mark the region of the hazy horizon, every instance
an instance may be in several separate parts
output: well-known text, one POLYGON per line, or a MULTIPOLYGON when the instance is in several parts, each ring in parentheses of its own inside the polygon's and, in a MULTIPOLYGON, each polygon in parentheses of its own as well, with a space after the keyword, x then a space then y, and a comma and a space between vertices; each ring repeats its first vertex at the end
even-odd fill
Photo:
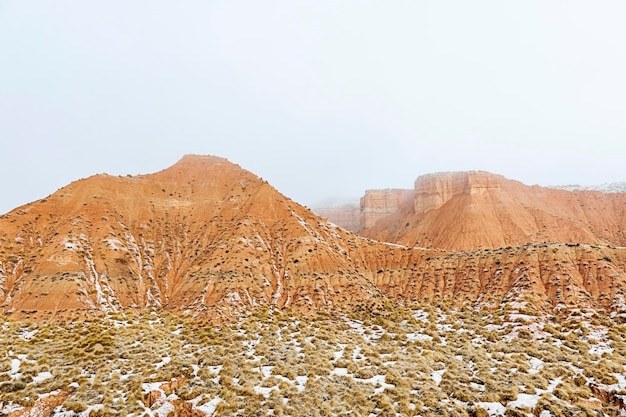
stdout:
POLYGON ((418 176, 434 172, 484 170, 532 185, 590 185, 626 181, 623 159, 626 155, 626 34, 624 1, 503 3, 498 1, 350 2, 189 2, 174 5, 160 1, 119 2, 0 2, 0 83, 1 185, 0 213, 44 197, 75 180, 99 173, 115 175, 146 174, 168 168, 187 153, 222 156, 263 178, 288 197, 308 207, 327 198, 358 197, 367 189, 410 188, 418 176))

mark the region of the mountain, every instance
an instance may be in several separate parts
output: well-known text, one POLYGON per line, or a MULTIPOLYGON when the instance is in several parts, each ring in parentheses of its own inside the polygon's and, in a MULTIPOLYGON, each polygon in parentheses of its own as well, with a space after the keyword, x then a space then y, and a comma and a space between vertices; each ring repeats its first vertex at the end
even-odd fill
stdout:
MULTIPOLYGON (((219 318, 234 317, 262 305, 299 312, 371 309, 391 301, 495 305, 526 302, 542 311, 583 308, 595 311, 620 312, 624 310, 626 249, 594 245, 543 244, 459 253, 445 250, 414 248, 367 239, 341 229, 285 197, 263 180, 221 157, 186 156, 173 166, 155 174, 121 177, 98 175, 72 183, 46 198, 18 208, 0 218, 0 309, 8 314, 42 317, 77 317, 106 311, 154 309, 219 318)), ((428 214, 447 206, 462 206, 463 200, 451 185, 440 194, 443 198, 430 197, 428 214)), ((483 191, 482 202, 494 190, 496 185, 483 191)))
POLYGON ((172 310, 210 311, 228 315, 245 306, 267 304, 304 310, 326 307, 336 303, 363 302, 380 298, 382 293, 357 270, 347 254, 348 246, 355 238, 280 194, 266 182, 224 159, 213 157, 187 156, 172 167, 154 174, 129 177, 98 175, 73 183, 42 200, 17 208, 0 219, 0 304, 8 311, 118 310, 124 308, 164 308, 172 310))
POLYGON ((481 248, 495 248, 545 242, 581 243, 626 246, 626 193, 604 193, 597 191, 568 191, 536 186, 528 186, 501 176, 484 172, 453 172, 421 176, 415 182, 412 198, 404 200, 395 212, 380 219, 372 226, 359 232, 364 236, 410 246, 434 247, 452 250, 473 250, 481 248))

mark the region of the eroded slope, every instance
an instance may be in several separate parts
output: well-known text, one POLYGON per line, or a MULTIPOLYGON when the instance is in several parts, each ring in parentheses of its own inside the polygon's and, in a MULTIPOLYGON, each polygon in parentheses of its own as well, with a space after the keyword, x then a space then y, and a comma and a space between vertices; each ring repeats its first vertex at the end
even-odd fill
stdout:
POLYGON ((221 158, 188 156, 172 167, 155 174, 132 177, 115 177, 99 175, 72 183, 47 198, 19 208, 0 218, 0 306, 5 312, 51 316, 150 308, 228 318, 262 305, 301 311, 369 309, 387 301, 444 302, 454 304, 479 304, 493 308, 503 301, 526 300, 542 311, 583 308, 596 311, 615 312, 624 311, 626 249, 594 245, 540 244, 470 252, 458 252, 404 247, 363 238, 336 227, 280 194, 262 179, 221 158))

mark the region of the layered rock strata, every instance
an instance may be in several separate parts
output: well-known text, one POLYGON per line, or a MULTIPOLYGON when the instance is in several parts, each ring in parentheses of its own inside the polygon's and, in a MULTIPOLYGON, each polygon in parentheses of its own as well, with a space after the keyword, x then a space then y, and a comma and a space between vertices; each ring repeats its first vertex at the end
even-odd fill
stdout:
POLYGON ((402 203, 408 201, 414 196, 412 190, 396 189, 385 189, 383 190, 367 190, 360 201, 360 215, 361 225, 360 230, 366 229, 375 225, 378 220, 390 214, 397 212, 402 203))
POLYGON ((379 220, 372 226, 360 232, 364 236, 409 246, 433 247, 452 250, 470 250, 548 242, 581 243, 626 246, 626 193, 608 194, 596 191, 567 191, 535 186, 528 186, 501 176, 482 172, 459 172, 427 175, 416 180, 412 205, 401 205, 397 211, 379 220))

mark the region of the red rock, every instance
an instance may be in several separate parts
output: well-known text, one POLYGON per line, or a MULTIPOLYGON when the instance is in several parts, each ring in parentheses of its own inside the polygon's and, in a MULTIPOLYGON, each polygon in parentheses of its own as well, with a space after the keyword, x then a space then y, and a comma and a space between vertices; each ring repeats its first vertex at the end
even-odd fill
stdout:
MULTIPOLYGON (((48 317, 92 314, 111 310, 156 308, 217 318, 232 317, 261 305, 301 312, 370 309, 389 300, 480 304, 497 307, 501 302, 525 300, 543 310, 586 308, 601 311, 626 311, 626 250, 594 245, 538 244, 463 253, 403 247, 365 239, 335 226, 287 198, 259 178, 222 158, 189 156, 173 166, 155 174, 132 177, 95 176, 72 183, 47 198, 15 209, 0 219, 0 310, 16 314, 48 317)), ((605 235, 611 242, 622 234, 623 208, 619 199, 592 192, 574 193, 536 188, 536 192, 549 197, 545 204, 533 210, 526 186, 495 177, 493 187, 470 185, 470 192, 453 193, 457 185, 423 188, 443 193, 428 204, 439 207, 417 215, 412 201, 399 201, 400 211, 378 221, 376 227, 388 226, 388 235, 413 244, 415 237, 397 225, 429 225, 442 246, 458 241, 461 248, 486 242, 496 247, 525 221, 542 225, 541 234, 554 229, 555 235, 584 242, 590 230, 606 229, 605 235), (582 213, 561 200, 564 195, 572 201, 588 197, 590 210, 609 205, 617 220, 607 214, 595 219, 588 213, 589 229, 572 227, 569 219, 582 213), (520 206, 527 210, 504 221, 508 208, 520 206), (552 213, 553 203, 563 211, 552 213), (461 217, 450 217, 448 209, 461 217)))
POLYGON ((413 204, 404 204, 394 213, 380 220, 373 226, 360 232, 362 235, 380 240, 412 246, 433 247, 452 250, 473 250, 483 248, 495 248, 545 242, 581 243, 626 246, 626 193, 607 194, 595 191, 567 191, 528 185, 484 172, 460 172, 427 175, 416 179, 414 193, 413 204))
POLYGON ((412 200, 413 194, 411 190, 395 189, 385 189, 383 190, 367 190, 362 198, 360 202, 361 218, 361 230, 369 228, 375 225, 378 220, 390 214, 397 212, 402 203, 412 200))
POLYGON ((283 196, 263 180, 222 158, 187 156, 172 167, 154 174, 129 177, 98 175, 72 183, 47 198, 21 207, 0 218, 0 307, 5 311, 59 314, 76 310, 103 311, 130 308, 154 308, 229 316, 258 305, 271 305, 305 311, 330 308, 350 301, 367 302, 381 299, 384 295, 355 266, 346 252, 358 239, 283 196))
POLYGON ((35 417, 51 415, 53 410, 58 406, 64 403, 69 397, 71 393, 68 391, 62 390, 60 392, 39 398, 34 403, 32 407, 28 407, 9 413, 7 417, 35 417))

